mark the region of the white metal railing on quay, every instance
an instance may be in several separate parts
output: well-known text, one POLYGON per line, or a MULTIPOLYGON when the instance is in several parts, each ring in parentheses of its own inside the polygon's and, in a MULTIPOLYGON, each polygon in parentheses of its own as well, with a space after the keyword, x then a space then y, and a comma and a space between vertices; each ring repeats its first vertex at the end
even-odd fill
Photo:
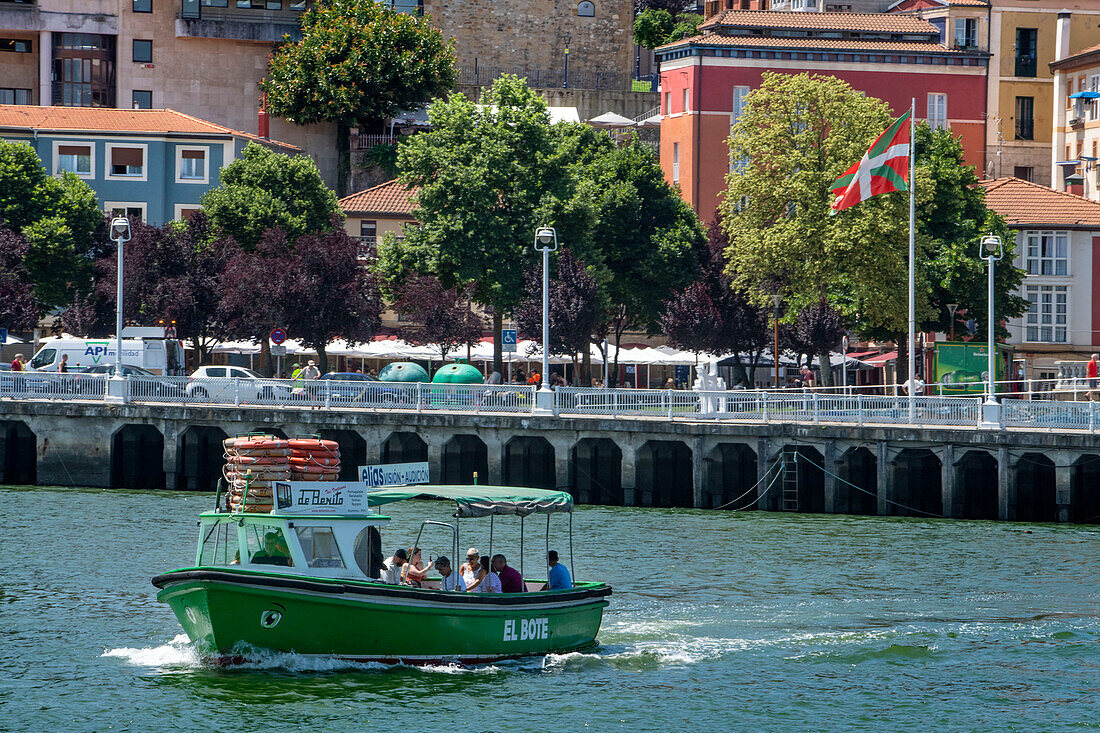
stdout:
POLYGON ((1047 429, 1052 430, 1080 430, 1094 432, 1098 426, 1098 411, 1096 402, 1046 401, 1015 399, 1005 399, 1001 401, 1002 411, 1002 424, 1006 427, 1047 429))
POLYGON ((0 398, 47 400, 103 400, 106 395, 107 374, 53 373, 23 371, 25 372, 0 372, 0 398))
MULTIPOLYGON (((671 390, 583 388, 575 387, 557 387, 555 391, 556 413, 563 414, 666 417, 670 415, 670 395, 679 391, 671 390)), ((680 390, 683 394, 690 395, 694 393, 680 390)))

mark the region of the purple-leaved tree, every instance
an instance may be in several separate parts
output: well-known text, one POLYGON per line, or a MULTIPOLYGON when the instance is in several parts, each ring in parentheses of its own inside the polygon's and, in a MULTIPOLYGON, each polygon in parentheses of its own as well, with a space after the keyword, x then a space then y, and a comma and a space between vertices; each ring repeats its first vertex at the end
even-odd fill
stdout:
POLYGON ((471 309, 470 299, 472 288, 444 288, 435 276, 412 276, 398 288, 394 311, 408 320, 400 326, 398 335, 407 342, 416 345, 434 346, 440 351, 441 362, 446 361, 448 354, 465 346, 478 344, 482 335, 483 325, 481 320, 471 309))
POLYGON ((10 330, 24 330, 33 328, 38 321, 39 303, 28 280, 25 261, 30 244, 22 235, 5 228, 0 228, 0 325, 10 330))

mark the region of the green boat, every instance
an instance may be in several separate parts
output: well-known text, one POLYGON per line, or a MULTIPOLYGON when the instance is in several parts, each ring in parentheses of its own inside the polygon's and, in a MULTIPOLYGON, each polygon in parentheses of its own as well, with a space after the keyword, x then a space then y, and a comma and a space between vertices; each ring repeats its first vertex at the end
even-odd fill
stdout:
POLYGON ((476 664, 521 657, 592 650, 612 588, 600 582, 575 583, 570 590, 546 590, 546 581, 526 581, 526 593, 469 593, 439 590, 440 578, 428 578, 418 587, 382 583, 381 532, 390 520, 376 509, 391 502, 420 497, 455 501, 454 523, 427 521, 420 525, 449 528, 457 573, 461 518, 476 517, 519 516, 573 511, 572 496, 558 491, 487 486, 407 486, 368 491, 363 484, 330 483, 332 488, 318 489, 319 484, 279 484, 273 508, 263 513, 217 510, 200 514, 200 533, 195 566, 157 575, 152 581, 202 655, 221 663, 245 660, 258 649, 352 660, 413 664, 476 664))

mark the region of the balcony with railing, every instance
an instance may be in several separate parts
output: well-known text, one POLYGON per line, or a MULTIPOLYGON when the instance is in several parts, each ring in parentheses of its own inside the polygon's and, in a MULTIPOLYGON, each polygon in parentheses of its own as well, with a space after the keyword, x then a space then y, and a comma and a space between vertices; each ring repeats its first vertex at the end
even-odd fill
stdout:
POLYGON ((287 36, 295 40, 301 38, 300 17, 306 6, 306 2, 282 2, 279 9, 258 3, 248 3, 249 7, 244 7, 235 0, 182 0, 176 31, 177 37, 227 39, 277 43, 287 36))

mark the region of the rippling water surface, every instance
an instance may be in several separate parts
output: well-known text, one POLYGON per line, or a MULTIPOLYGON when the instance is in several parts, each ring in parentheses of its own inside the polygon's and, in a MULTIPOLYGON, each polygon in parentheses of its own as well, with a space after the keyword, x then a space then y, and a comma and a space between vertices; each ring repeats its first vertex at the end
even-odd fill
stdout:
MULTIPOLYGON (((209 668, 196 658, 167 606, 157 603, 150 576, 193 561, 197 514, 213 502, 207 495, 92 490, 0 489, 0 516, 4 530, 0 568, 0 730, 413 731, 582 730, 722 731, 737 730, 1055 730, 1100 727, 1100 531, 1093 527, 677 510, 578 508, 574 520, 577 577, 606 580, 615 587, 596 653, 555 656, 467 669, 386 667, 272 654, 240 669, 209 668)), ((444 503, 415 502, 393 507, 394 526, 384 534, 386 550, 411 542, 421 519, 448 516, 444 503)), ((517 560, 518 522, 496 522, 494 548, 517 560)), ((542 519, 526 522, 527 574, 544 547, 542 519)), ((462 544, 488 545, 488 521, 462 521, 462 544)), ((567 552, 567 519, 555 517, 551 545, 567 552)), ((432 555, 451 550, 440 535, 421 542, 432 555)))

